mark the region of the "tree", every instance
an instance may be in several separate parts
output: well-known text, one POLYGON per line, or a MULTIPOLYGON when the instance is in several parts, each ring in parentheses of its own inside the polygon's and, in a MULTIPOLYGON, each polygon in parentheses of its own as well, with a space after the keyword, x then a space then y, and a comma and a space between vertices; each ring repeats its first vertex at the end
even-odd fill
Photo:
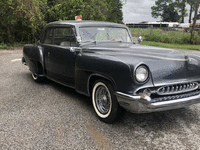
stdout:
POLYGON ((197 20, 199 20, 200 18, 200 14, 197 15, 197 20))
POLYGON ((158 18, 160 16, 162 19, 162 21, 169 22, 178 22, 180 18, 180 17, 178 13, 177 7, 178 7, 176 2, 174 2, 171 0, 164 0, 166 1, 161 0, 157 0, 155 3, 155 6, 151 7, 152 11, 152 13, 151 13, 154 18, 158 18))
POLYGON ((108 16, 107 21, 119 23, 122 23, 123 18, 122 7, 122 2, 119 0, 109 0, 111 1, 107 1, 107 5, 108 5, 109 12, 108 16))
POLYGON ((6 43, 12 41, 13 43, 14 39, 14 35, 12 31, 14 30, 14 26, 16 23, 15 15, 13 13, 15 9, 15 5, 13 5, 13 1, 11 0, 4 0, 0 1, 0 7, 1 5, 0 14, 0 21, 1 19, 0 26, 1 26, 0 31, 1 35, 0 33, 0 39, 1 43, 6 43))
MULTIPOLYGON (((200 10, 197 16, 197 20, 199 20, 200 19, 200 10)), ((199 4, 200 5, 200 4, 199 4)), ((200 6, 199 6, 200 7, 200 6)))
POLYGON ((195 14, 192 28, 191 34, 191 38, 190 43, 193 44, 193 40, 195 32, 195 28, 196 24, 197 16, 199 5, 200 0, 196 0, 195 14))
POLYGON ((187 2, 190 6, 189 20, 189 23, 191 23, 192 15, 193 11, 194 13, 195 8, 196 0, 187 0, 187 2))
POLYGON ((58 0, 47 0, 47 6, 50 8, 54 6, 58 3, 58 0))
POLYGON ((55 5, 48 9, 48 14, 49 18, 48 22, 58 21, 61 20, 74 20, 74 17, 78 15, 82 15, 84 8, 84 2, 81 0, 66 0, 68 1, 64 1, 55 5))
POLYGON ((120 0, 109 0, 111 1, 103 0, 0 0, 0 7, 1 5, 0 14, 0 43, 4 43, 25 42, 34 43, 39 38, 41 33, 41 29, 45 26, 46 23, 54 21, 63 20, 74 20, 76 15, 82 15, 83 20, 88 20, 109 21, 121 23, 123 18, 122 17, 122 5, 120 0))
POLYGON ((45 19, 47 22, 48 23, 52 21, 51 17, 49 15, 49 11, 47 10, 54 8, 52 7, 56 7, 54 6, 62 2, 63 1, 65 0, 47 0, 47 6, 44 13, 45 15, 45 19))
POLYGON ((83 20, 90 20, 107 21, 119 23, 122 23, 123 18, 122 9, 122 5, 120 0, 109 0, 111 1, 103 0, 66 0, 61 0, 59 1, 57 0, 57 3, 54 1, 49 2, 48 7, 49 8, 47 12, 47 22, 50 22, 60 20, 74 20, 74 17, 78 15, 82 15, 83 20), (51 9, 50 7, 51 5, 51 9))
POLYGON ((42 10, 45 5, 45 0, 1 0, 0 3, 1 8, 0 13, 0 18, 1 22, 0 27, 1 25, 0 32, 1 34, 0 39, 2 43, 11 43, 25 41, 32 41, 32 42, 36 40, 40 33, 41 28, 45 25, 44 16, 41 10, 42 10))
POLYGON ((76 15, 82 15, 83 20, 93 20, 106 21, 109 13, 108 10, 108 8, 106 0, 100 0, 102 1, 96 0, 69 0, 65 1, 63 0, 50 8, 49 10, 48 8, 48 15, 49 17, 47 21, 49 22, 61 20, 74 20, 76 15))
POLYGON ((85 4, 85 8, 83 16, 84 21, 85 20, 91 20, 106 21, 109 13, 107 2, 106 0, 100 0, 102 1, 96 0, 84 0, 85 4))
POLYGON ((175 3, 180 14, 181 20, 181 21, 179 22, 184 23, 184 17, 188 16, 187 15, 186 10, 187 12, 186 7, 186 0, 176 0, 175 3))

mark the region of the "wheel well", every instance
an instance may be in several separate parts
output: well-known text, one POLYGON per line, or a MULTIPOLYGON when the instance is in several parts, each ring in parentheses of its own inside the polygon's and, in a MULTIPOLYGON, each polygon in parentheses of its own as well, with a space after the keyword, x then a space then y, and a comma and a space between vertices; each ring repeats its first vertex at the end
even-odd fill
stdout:
POLYGON ((104 80, 110 83, 111 83, 112 87, 113 85, 114 90, 116 90, 116 86, 115 86, 114 82, 113 82, 110 80, 106 78, 101 76, 95 76, 97 75, 93 76, 92 76, 89 81, 89 94, 92 95, 92 90, 94 83, 98 80, 104 80))
POLYGON ((39 74, 44 74, 43 69, 43 67, 41 63, 39 62, 37 62, 39 74))
POLYGON ((42 64, 38 61, 32 61, 35 65, 37 68, 36 69, 38 74, 41 74, 39 75, 43 74, 43 68, 42 64))

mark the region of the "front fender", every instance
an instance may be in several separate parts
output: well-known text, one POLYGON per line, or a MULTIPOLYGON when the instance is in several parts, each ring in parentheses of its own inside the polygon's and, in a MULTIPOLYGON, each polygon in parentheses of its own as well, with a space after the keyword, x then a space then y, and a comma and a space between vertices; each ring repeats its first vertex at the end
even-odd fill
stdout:
POLYGON ((108 58, 107 56, 103 57, 99 55, 99 56, 92 53, 88 54, 86 54, 78 55, 76 59, 75 74, 75 88, 78 92, 86 95, 90 95, 89 86, 89 82, 92 76, 95 76, 109 80, 113 85, 116 91, 122 91, 126 93, 128 92, 128 93, 132 92, 133 83, 131 70, 130 66, 120 61, 110 57, 108 58))

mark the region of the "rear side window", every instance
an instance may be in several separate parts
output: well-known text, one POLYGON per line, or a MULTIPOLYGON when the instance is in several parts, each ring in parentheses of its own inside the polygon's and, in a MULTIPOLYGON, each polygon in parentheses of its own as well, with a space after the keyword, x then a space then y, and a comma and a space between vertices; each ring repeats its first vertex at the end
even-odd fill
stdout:
POLYGON ((44 44, 52 44, 53 36, 53 29, 52 28, 48 28, 46 31, 45 36, 44 44))
POLYGON ((74 32, 74 29, 70 27, 65 27, 67 28, 55 28, 54 31, 54 43, 53 43, 54 45, 67 46, 75 46, 76 44, 76 40, 74 32))

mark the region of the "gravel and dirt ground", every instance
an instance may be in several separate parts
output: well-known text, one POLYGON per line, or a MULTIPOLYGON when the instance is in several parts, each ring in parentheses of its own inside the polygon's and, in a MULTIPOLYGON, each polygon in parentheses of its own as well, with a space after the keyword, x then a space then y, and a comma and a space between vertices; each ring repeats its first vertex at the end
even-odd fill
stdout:
MULTIPOLYGON (((113 124, 106 124, 98 120, 94 112, 90 98, 81 95, 77 93, 72 89, 63 86, 49 80, 44 83, 40 84, 33 81, 30 73, 27 67, 21 64, 22 50, 21 48, 13 50, 0 50, 0 136, 0 149, 7 150, 45 150, 43 149, 52 150, 74 150, 92 150, 96 149, 105 150, 127 150, 176 149, 200 149, 200 103, 186 108, 176 110, 146 114, 133 114, 126 112, 123 118, 119 121, 113 124)), ((195 51, 189 51, 195 53, 200 53, 195 51)))

